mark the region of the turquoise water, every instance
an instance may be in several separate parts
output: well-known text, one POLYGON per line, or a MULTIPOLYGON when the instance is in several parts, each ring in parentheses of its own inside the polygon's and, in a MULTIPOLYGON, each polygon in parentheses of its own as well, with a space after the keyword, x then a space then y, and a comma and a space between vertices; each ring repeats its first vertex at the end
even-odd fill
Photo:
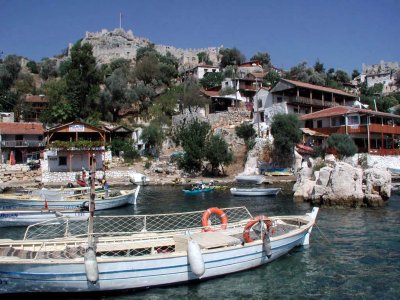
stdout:
MULTIPOLYGON (((310 241, 310 247, 297 249, 289 254, 269 264, 247 271, 212 279, 206 281, 118 294, 106 295, 95 298, 110 299, 266 299, 400 299, 400 195, 393 195, 383 208, 321 208, 310 241)), ((246 206, 253 215, 265 214, 270 215, 293 214, 302 214, 311 210, 309 203, 294 203, 292 199, 291 185, 281 185, 283 192, 276 197, 233 197, 228 191, 216 191, 193 196, 185 196, 179 187, 143 187, 140 193, 137 205, 101 212, 101 214, 139 214, 162 213, 197 210, 203 210, 214 206, 223 207, 246 206)), ((14 229, 2 230, 0 234, 2 238, 18 236, 21 231, 14 229)))

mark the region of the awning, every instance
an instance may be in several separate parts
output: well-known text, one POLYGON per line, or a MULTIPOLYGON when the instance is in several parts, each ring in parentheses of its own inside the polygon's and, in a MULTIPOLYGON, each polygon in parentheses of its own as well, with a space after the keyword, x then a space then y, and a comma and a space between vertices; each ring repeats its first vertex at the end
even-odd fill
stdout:
POLYGON ((300 128, 303 133, 311 136, 328 137, 330 136, 326 134, 325 134, 312 130, 308 128, 300 128))

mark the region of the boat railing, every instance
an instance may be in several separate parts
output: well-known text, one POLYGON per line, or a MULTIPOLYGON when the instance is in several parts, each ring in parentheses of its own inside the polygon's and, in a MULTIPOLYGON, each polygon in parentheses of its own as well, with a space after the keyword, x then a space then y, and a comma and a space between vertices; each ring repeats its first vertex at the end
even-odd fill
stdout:
MULTIPOLYGON (((188 229, 201 229, 202 219, 204 211, 197 211, 195 212, 149 215, 100 216, 95 216, 93 220, 93 235, 97 237, 116 236, 130 235, 139 233, 156 232, 165 232, 184 231, 188 229)), ((87 235, 88 220, 75 220, 64 217, 59 218, 50 220, 28 226, 24 236, 24 240, 59 239, 68 239, 75 237, 87 235)), ((251 218, 252 216, 246 207, 237 207, 233 208, 222 208, 228 218, 228 224, 233 224, 251 218)), ((209 226, 213 228, 218 229, 221 223, 219 216, 212 213, 209 219, 209 226)))

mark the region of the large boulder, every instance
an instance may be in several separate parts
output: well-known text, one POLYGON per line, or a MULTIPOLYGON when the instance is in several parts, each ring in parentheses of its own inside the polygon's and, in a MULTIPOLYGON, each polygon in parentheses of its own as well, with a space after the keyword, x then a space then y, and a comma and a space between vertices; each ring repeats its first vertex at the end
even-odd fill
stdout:
POLYGON ((365 191, 366 201, 369 206, 383 206, 384 201, 388 200, 391 195, 391 175, 389 171, 376 168, 372 168, 364 171, 365 187, 365 191))
POLYGON ((328 162, 328 166, 322 167, 319 171, 315 171, 305 163, 297 173, 297 179, 293 188, 295 201, 309 201, 317 205, 340 206, 351 206, 355 207, 364 206, 381 206, 390 197, 391 189, 391 175, 388 171, 376 168, 363 171, 360 167, 355 167, 350 164, 341 161, 337 162, 332 159, 328 162), (365 188, 362 186, 365 182, 365 188))

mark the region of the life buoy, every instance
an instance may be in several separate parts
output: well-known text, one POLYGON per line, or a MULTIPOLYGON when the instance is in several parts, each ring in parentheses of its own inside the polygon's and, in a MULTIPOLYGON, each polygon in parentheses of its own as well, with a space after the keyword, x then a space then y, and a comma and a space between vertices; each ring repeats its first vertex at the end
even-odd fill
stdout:
POLYGON ((221 221, 221 229, 226 229, 227 227, 228 222, 228 218, 224 211, 216 207, 212 207, 212 208, 207 209, 203 214, 201 222, 202 222, 202 226, 204 227, 203 231, 210 231, 212 230, 210 226, 209 225, 209 218, 211 215, 212 214, 216 214, 220 217, 221 221))
POLYGON ((258 216, 252 219, 248 222, 244 228, 243 234, 243 238, 246 243, 249 243, 254 241, 250 236, 250 231, 253 226, 261 221, 267 226, 267 231, 269 232, 272 225, 272 221, 265 216, 261 215, 263 216, 258 216))

